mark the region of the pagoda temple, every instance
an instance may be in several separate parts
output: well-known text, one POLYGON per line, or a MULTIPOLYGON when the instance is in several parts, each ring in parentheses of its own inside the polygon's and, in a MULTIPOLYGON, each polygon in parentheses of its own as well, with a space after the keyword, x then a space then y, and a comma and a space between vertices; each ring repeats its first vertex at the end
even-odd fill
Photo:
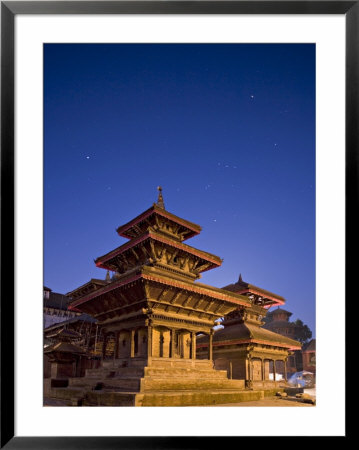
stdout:
POLYGON ((106 283, 90 282, 70 292, 70 310, 88 314, 95 318, 103 336, 103 358, 102 367, 98 369, 87 369, 85 377, 69 379, 68 395, 80 397, 83 405, 179 406, 237 402, 244 398, 249 399, 261 398, 264 392, 244 391, 244 380, 229 380, 225 370, 214 370, 213 365, 213 329, 219 319, 232 313, 242 313, 253 305, 247 296, 195 282, 203 272, 220 266, 222 261, 219 257, 188 245, 183 242, 200 233, 200 226, 176 216, 165 209, 161 188, 159 188, 158 202, 134 219, 117 229, 117 233, 130 241, 95 259, 96 266, 115 273, 114 277, 106 283), (198 360, 196 356, 196 342, 199 335, 208 337, 207 353, 198 360), (113 346, 112 359, 106 359, 108 343, 111 339, 113 346))
MULTIPOLYGON (((222 323, 224 327, 215 332, 212 344, 215 367, 219 369, 226 369, 231 379, 245 379, 246 386, 252 388, 262 388, 279 387, 287 381, 287 361, 289 356, 293 354, 293 351, 301 349, 301 343, 263 328, 264 321, 261 320, 266 316, 268 308, 286 303, 283 297, 243 281, 241 274, 237 282, 223 287, 224 290, 237 293, 247 297, 250 303, 250 308, 238 308, 227 315, 222 323)), ((202 336, 197 343, 197 353, 199 358, 204 358, 208 348, 209 342, 207 336, 202 336)))

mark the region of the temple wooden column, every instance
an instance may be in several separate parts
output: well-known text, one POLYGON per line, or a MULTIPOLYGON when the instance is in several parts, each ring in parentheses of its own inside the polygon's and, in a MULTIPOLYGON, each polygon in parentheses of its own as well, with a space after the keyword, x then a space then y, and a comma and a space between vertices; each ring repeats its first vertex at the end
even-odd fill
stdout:
POLYGON ((102 359, 105 359, 106 354, 107 340, 107 336, 108 335, 104 334, 104 338, 102 348, 102 359))
POLYGON ((287 380, 287 359, 285 359, 284 362, 284 378, 286 382, 287 380))
POLYGON ((115 334, 115 338, 114 353, 114 359, 117 359, 118 358, 119 344, 119 332, 118 330, 115 334))
POLYGON ((212 329, 209 335, 208 353, 208 359, 211 360, 213 359, 213 331, 212 329))
POLYGON ((261 361, 262 377, 262 381, 265 381, 265 361, 262 357, 261 361))
POLYGON ((273 380, 276 381, 276 360, 273 360, 273 380))
POLYGON ((193 360, 196 359, 196 334, 197 333, 193 332, 191 334, 191 357, 193 360))
POLYGON ((135 347, 134 342, 135 330, 133 329, 131 329, 130 346, 130 357, 133 358, 134 358, 135 354, 135 347))
POLYGON ((175 329, 171 329, 171 358, 174 358, 175 356, 175 343, 176 333, 175 329))
POLYGON ((150 325, 148 325, 147 330, 147 356, 150 357, 152 356, 152 326, 150 325))

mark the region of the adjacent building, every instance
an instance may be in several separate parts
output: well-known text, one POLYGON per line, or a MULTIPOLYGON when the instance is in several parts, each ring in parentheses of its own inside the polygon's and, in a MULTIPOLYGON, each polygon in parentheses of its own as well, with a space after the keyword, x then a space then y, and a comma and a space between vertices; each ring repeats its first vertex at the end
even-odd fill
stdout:
MULTIPOLYGON (((231 379, 244 379, 247 387, 266 388, 279 385, 279 382, 287 380, 287 365, 288 359, 295 350, 301 349, 301 344, 293 339, 286 337, 263 328, 263 320, 269 307, 285 304, 285 299, 278 295, 243 281, 241 274, 236 283, 225 286, 223 290, 233 292, 247 297, 250 303, 250 307, 245 309, 238 309, 228 314, 222 323, 223 328, 216 331, 213 337, 213 358, 215 367, 219 369, 226 369, 231 379)), ((204 357, 209 343, 207 336, 203 336, 197 340, 197 353, 199 358, 204 357)))
POLYGON ((69 298, 63 294, 58 293, 54 292, 49 288, 44 286, 43 291, 43 308, 44 324, 44 328, 46 328, 57 323, 62 322, 75 317, 79 315, 79 313, 68 309, 69 302, 69 298))

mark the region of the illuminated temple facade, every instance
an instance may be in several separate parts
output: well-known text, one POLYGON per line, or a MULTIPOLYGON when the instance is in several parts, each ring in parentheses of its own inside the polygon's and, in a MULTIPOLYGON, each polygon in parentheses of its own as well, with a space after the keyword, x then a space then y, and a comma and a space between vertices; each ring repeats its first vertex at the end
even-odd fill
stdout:
MULTIPOLYGON (((69 309, 75 312, 89 315, 96 321, 96 334, 92 354, 101 355, 100 367, 85 368, 85 376, 78 376, 75 369, 67 380, 45 380, 45 396, 71 400, 75 405, 98 406, 184 406, 235 403, 246 400, 257 400, 264 397, 264 390, 253 389, 253 381, 262 381, 260 388, 267 388, 263 382, 270 379, 270 361, 285 361, 291 347, 297 345, 295 341, 276 340, 277 335, 261 328, 261 319, 269 306, 284 303, 284 299, 240 281, 222 289, 197 282, 203 272, 220 266, 222 261, 219 257, 188 245, 185 241, 200 233, 201 227, 165 210, 161 187, 159 190, 158 201, 134 219, 117 229, 117 233, 129 241, 95 260, 96 266, 107 271, 105 280, 93 279, 67 294, 70 299, 69 309), (214 331, 224 316, 223 329, 214 331)), ((71 373, 72 367, 60 368, 62 361, 70 361, 71 357, 63 358, 50 354, 59 372, 71 373)), ((89 351, 82 359, 91 358, 89 351)))
POLYGON ((219 257, 187 245, 185 241, 201 232, 200 226, 178 217, 165 209, 160 187, 158 202, 126 224, 119 227, 116 232, 130 241, 95 260, 96 266, 115 273, 111 282, 97 284, 91 281, 67 294, 71 299, 70 310, 88 314, 97 319, 103 339, 103 360, 101 368, 86 370, 86 377, 70 378, 67 391, 71 395, 82 396, 85 405, 105 405, 172 406, 237 402, 243 394, 245 380, 229 380, 226 370, 214 370, 213 365, 212 341, 216 322, 232 312, 243 310, 251 306, 249 297, 196 282, 203 272, 220 266, 222 261, 219 257), (198 335, 209 337, 206 355, 198 360, 196 352, 198 335), (111 359, 105 359, 110 341, 112 348, 111 359))

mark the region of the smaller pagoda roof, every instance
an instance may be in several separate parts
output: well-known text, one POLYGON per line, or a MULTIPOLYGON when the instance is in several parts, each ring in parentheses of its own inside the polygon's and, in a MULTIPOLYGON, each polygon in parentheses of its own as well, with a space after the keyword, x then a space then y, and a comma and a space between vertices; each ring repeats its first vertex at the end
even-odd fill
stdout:
POLYGON ((132 228, 148 218, 153 215, 158 215, 167 219, 181 226, 185 230, 185 234, 184 239, 187 239, 199 234, 201 232, 202 228, 198 225, 187 220, 181 218, 169 212, 157 204, 156 203, 148 209, 130 221, 123 225, 117 228, 117 232, 120 236, 125 237, 131 239, 133 234, 129 233, 132 228))
POLYGON ((81 334, 73 330, 63 328, 61 329, 55 329, 51 332, 47 334, 47 338, 58 338, 66 340, 74 340, 82 338, 81 334))
POLYGON ((49 353, 58 352, 62 353, 79 354, 84 354, 86 353, 84 349, 76 345, 69 342, 65 342, 61 341, 57 343, 49 346, 48 346, 44 349, 44 353, 49 353))
MULTIPOLYGON (((92 278, 87 282, 66 294, 66 297, 72 297, 81 293, 81 291, 91 290, 95 290, 105 285, 109 284, 110 281, 99 279, 92 278)), ((68 301, 70 301, 69 298, 68 301)))
POLYGON ((285 313, 288 317, 292 316, 292 313, 288 311, 278 307, 279 308, 277 308, 273 310, 268 312, 267 315, 268 316, 273 316, 278 314, 285 313))
POLYGON ((238 281, 229 285, 223 287, 222 289, 231 291, 244 295, 242 294, 250 293, 258 295, 263 297, 266 299, 271 301, 271 306, 277 305, 285 303, 285 298, 269 291, 249 283, 243 281, 241 274, 240 275, 238 281))
MULTIPOLYGON (((262 328, 254 324, 244 322, 240 324, 225 327, 216 331, 213 337, 213 346, 247 343, 256 343, 292 349, 301 349, 301 343, 281 335, 262 328)), ((202 336, 197 338, 198 347, 208 342, 208 336, 202 336)))
POLYGON ((274 321, 267 321, 263 327, 267 329, 276 328, 289 328, 296 327, 295 323, 283 320, 281 321, 278 320, 274 321))

